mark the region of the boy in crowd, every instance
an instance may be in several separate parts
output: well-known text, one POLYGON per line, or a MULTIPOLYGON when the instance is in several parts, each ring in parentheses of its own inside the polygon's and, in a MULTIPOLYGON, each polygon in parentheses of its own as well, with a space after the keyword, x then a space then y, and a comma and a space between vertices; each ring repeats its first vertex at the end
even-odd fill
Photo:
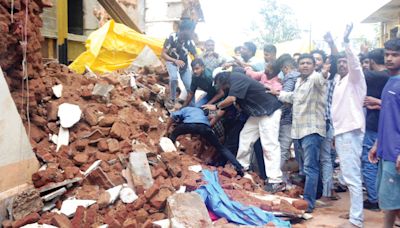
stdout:
POLYGON ((400 121, 400 39, 396 38, 388 41, 384 44, 385 50, 385 63, 386 67, 389 71, 390 77, 382 92, 381 103, 381 109, 379 118, 378 135, 376 143, 369 153, 369 160, 373 163, 377 163, 379 158, 379 166, 377 186, 378 191, 379 207, 385 212, 384 227, 389 228, 394 226, 396 215, 400 220, 400 149, 400 121))
POLYGON ((219 100, 224 96, 224 92, 221 90, 217 90, 213 85, 213 80, 212 73, 209 69, 205 67, 203 60, 197 57, 191 64, 193 71, 193 73, 189 92, 186 100, 183 105, 185 108, 193 99, 197 89, 199 88, 207 93, 202 99, 195 103, 195 107, 200 107, 206 104, 212 104, 219 100))

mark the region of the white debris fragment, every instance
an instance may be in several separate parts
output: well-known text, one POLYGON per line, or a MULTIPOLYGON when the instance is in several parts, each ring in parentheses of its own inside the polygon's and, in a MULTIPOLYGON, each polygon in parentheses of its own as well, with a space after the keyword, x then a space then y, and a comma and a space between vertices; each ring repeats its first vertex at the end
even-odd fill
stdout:
POLYGON ((82 200, 72 199, 68 199, 64 201, 63 201, 60 212, 69 217, 73 216, 75 214, 76 210, 79 206, 87 207, 97 202, 94 200, 82 200))
POLYGON ((52 87, 53 94, 58 98, 60 98, 62 95, 63 88, 62 84, 58 84, 60 85, 56 85, 52 87))
POLYGON ((154 221, 153 224, 158 226, 162 228, 170 228, 170 220, 168 219, 162 219, 164 220, 154 221))
POLYGON ((161 116, 157 119, 162 123, 164 123, 165 122, 163 118, 161 116))
POLYGON ((122 185, 117 185, 119 186, 116 186, 105 191, 108 192, 110 195, 110 199, 109 203, 112 204, 116 201, 120 194, 120 192, 123 187, 122 185))
POLYGON ((64 103, 60 105, 58 111, 58 117, 60 118, 60 122, 61 126, 65 128, 69 128, 71 127, 80 120, 82 112, 79 106, 77 105, 66 103, 64 103))
POLYGON ((49 134, 49 141, 53 142, 54 144, 58 144, 58 135, 53 134, 49 134))
POLYGON ((151 112, 153 108, 152 106, 147 103, 148 102, 143 101, 142 104, 145 108, 146 106, 147 112, 151 112))
POLYGON ((202 170, 202 166, 200 165, 191 165, 193 166, 189 166, 188 169, 188 170, 193 171, 197 173, 201 172, 202 170))
POLYGON ((101 164, 101 160, 99 160, 95 161, 84 173, 85 178, 87 176, 101 164))
POLYGON ((21 227, 22 228, 58 228, 55 226, 44 224, 32 223, 34 224, 28 224, 21 227))
POLYGON ((62 145, 68 146, 69 142, 69 130, 68 128, 60 127, 59 129, 59 133, 57 139, 57 146, 56 151, 58 152, 62 145))
POLYGON ((134 191, 130 188, 128 187, 124 187, 120 192, 120 198, 123 203, 133 203, 138 197, 134 191))
POLYGON ((108 228, 108 224, 103 224, 103 225, 96 227, 99 228, 108 228))
POLYGON ((177 151, 177 150, 174 144, 171 139, 170 139, 166 137, 162 137, 160 138, 160 142, 159 144, 163 152, 173 152, 177 151))
POLYGON ((185 193, 186 191, 186 186, 180 186, 180 188, 175 192, 178 193, 185 193))

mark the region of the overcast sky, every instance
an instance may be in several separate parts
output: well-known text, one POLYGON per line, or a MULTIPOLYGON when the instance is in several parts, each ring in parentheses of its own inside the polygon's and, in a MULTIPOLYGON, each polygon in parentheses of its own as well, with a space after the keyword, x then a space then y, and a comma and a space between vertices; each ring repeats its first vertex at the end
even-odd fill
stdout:
MULTIPOLYGON (((279 0, 279 2, 285 3, 293 9, 298 22, 301 29, 308 30, 311 24, 312 32, 312 40, 321 40, 323 35, 330 30, 334 37, 341 38, 346 24, 350 22, 354 23, 353 37, 357 37, 361 34, 372 39, 374 35, 374 28, 369 24, 361 24, 360 22, 390 0, 279 0)), ((248 39, 245 33, 250 24, 254 21, 258 22, 262 19, 258 15, 262 0, 201 0, 202 7, 206 22, 202 25, 198 26, 197 32, 202 40, 212 38, 219 42, 231 46, 235 46, 239 45, 248 39)), ((309 33, 304 31, 304 39, 309 39, 309 33)))

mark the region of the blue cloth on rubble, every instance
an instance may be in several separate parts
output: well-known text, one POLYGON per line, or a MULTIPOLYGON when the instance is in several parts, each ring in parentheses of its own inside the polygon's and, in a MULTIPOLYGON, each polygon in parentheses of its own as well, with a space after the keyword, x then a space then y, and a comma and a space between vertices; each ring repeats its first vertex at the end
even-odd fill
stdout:
POLYGON ((272 214, 262 210, 260 208, 252 206, 246 206, 238 202, 230 200, 220 185, 218 181, 217 171, 212 172, 208 170, 203 170, 203 180, 207 182, 207 184, 202 186, 195 191, 201 195, 208 209, 213 211, 217 216, 226 218, 229 221, 238 224, 243 225, 247 225, 260 226, 272 222, 279 227, 291 227, 290 222, 283 221, 276 217, 272 214))

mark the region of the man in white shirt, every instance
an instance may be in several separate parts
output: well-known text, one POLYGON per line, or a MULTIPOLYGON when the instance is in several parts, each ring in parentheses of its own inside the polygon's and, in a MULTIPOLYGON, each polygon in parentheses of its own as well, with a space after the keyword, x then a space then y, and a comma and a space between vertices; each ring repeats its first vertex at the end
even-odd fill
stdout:
MULTIPOLYGON (((347 25, 344 37, 345 55, 338 56, 337 63, 337 70, 338 74, 335 77, 331 111, 335 137, 336 143, 336 150, 339 156, 342 173, 345 182, 350 191, 350 212, 348 218, 352 226, 363 227, 363 196, 362 187, 361 164, 361 159, 363 140, 365 129, 365 118, 363 110, 363 102, 366 95, 366 83, 362 67, 357 57, 352 51, 349 46, 349 41, 348 37, 352 29, 352 25, 347 25)), ((347 218, 347 215, 341 217, 347 218)))

